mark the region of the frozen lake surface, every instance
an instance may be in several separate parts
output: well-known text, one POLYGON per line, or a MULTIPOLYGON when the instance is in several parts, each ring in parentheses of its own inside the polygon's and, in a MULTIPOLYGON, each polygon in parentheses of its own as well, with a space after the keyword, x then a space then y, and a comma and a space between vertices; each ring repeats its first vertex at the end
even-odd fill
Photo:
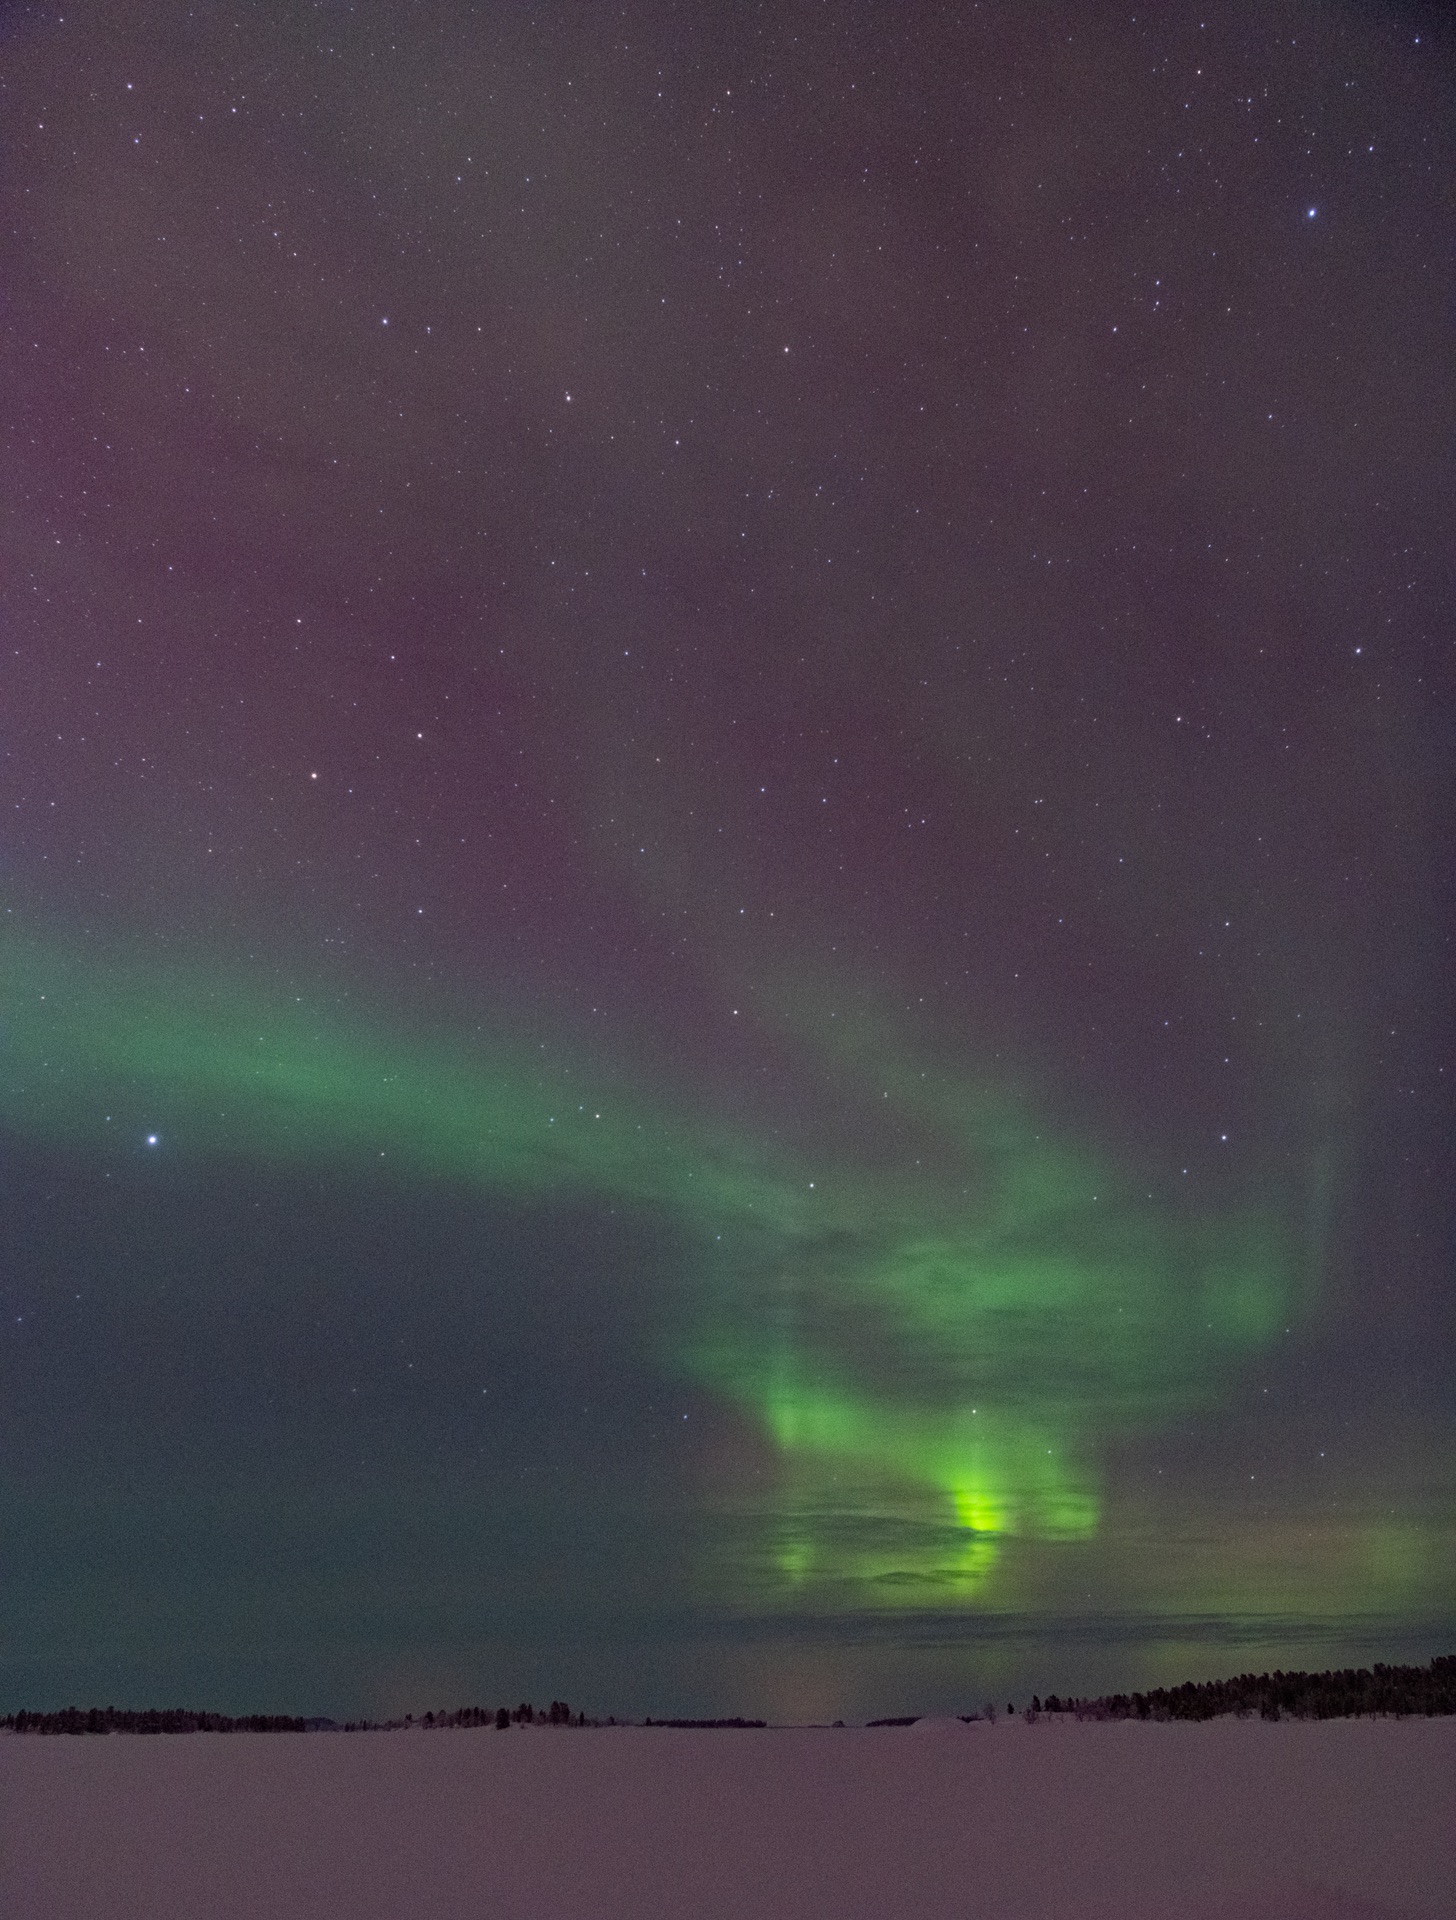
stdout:
POLYGON ((0 1736, 0 1910, 8 1920, 335 1920, 557 1920, 829 1920, 882 1920, 892 1915, 1039 1920, 1375 1920, 1397 1915, 1456 1916, 1456 1720, 1216 1721, 1199 1725, 1084 1724, 1044 1719, 1035 1724, 928 1722, 901 1729, 411 1731, 352 1735, 0 1736))

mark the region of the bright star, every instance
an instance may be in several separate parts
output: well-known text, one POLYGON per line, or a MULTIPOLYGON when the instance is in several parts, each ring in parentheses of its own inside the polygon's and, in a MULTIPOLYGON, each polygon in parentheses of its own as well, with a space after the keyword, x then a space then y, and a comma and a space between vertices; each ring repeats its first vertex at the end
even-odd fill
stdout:
POLYGON ((156 1147, 159 1143, 159 1136, 153 1133, 146 1136, 146 1144, 150 1147, 156 1147))

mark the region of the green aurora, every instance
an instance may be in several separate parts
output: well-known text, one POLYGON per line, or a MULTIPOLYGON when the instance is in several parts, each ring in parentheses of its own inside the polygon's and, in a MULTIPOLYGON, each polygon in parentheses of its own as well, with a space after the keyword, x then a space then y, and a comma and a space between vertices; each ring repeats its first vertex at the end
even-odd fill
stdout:
POLYGON ((1238 1361, 1265 1347, 1290 1318, 1292 1263, 1277 1219, 1266 1213, 1196 1214, 1144 1195, 1102 1155, 1055 1138, 1012 1093, 920 1059, 882 1023, 811 1034, 822 1082, 837 1103, 895 1120, 923 1149, 902 1161, 844 1150, 822 1166, 602 1075, 553 1066, 539 1042, 417 1035, 199 963, 165 966, 10 933, 4 963, 7 1056, 0 1120, 17 1133, 87 1154, 148 1141, 198 1162, 254 1159, 449 1184, 530 1205, 574 1197, 605 1200, 659 1222, 685 1249, 676 1316, 664 1334, 664 1364, 734 1406, 772 1448, 780 1466, 762 1555, 780 1601, 832 1589, 838 1606, 892 1608, 992 1600, 1005 1539, 1089 1540, 1100 1526, 1099 1452, 1106 1442, 1215 1403, 1238 1361))

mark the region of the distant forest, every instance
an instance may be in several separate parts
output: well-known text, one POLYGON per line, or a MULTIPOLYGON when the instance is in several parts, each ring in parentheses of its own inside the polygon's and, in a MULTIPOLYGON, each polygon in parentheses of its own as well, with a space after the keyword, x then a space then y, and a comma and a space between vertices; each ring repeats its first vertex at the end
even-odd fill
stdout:
POLYGON ((1345 1669, 1315 1673, 1301 1671, 1247 1674, 1223 1681, 1184 1684, 1174 1688, 1088 1699, 1034 1698, 1027 1715, 1070 1713, 1082 1719, 1205 1720, 1229 1715, 1248 1716, 1256 1713, 1265 1718, 1328 1719, 1378 1715, 1427 1716, 1456 1714, 1456 1654, 1434 1658, 1428 1667, 1376 1665, 1371 1669, 1345 1669))
POLYGON ((539 1710, 524 1702, 514 1708, 461 1707, 455 1710, 380 1722, 363 1720, 341 1723, 328 1718, 267 1715, 227 1716, 211 1712, 176 1709, 69 1708, 51 1712, 20 1711, 0 1718, 0 1729, 21 1733, 68 1734, 234 1732, 298 1733, 325 1731, 379 1731, 492 1727, 503 1730, 520 1725, 581 1726, 619 1723, 591 1721, 561 1701, 553 1701, 548 1709, 539 1710))
MULTIPOLYGON (((1456 1654, 1434 1658, 1427 1667, 1379 1665, 1314 1673, 1282 1671, 1097 1698, 1034 1697, 1024 1716, 1030 1722, 1046 1715, 1071 1715, 1081 1720, 1205 1720, 1226 1716, 1322 1720, 1366 1716, 1432 1716, 1456 1714, 1456 1654)), ((231 1716, 183 1709, 70 1708, 52 1712, 20 1711, 0 1718, 0 1732, 51 1734, 161 1734, 203 1732, 297 1733, 492 1728, 502 1731, 521 1726, 592 1727, 625 1725, 709 1729, 763 1728, 765 1721, 746 1719, 648 1719, 642 1722, 592 1719, 559 1700, 542 1710, 524 1702, 513 1708, 466 1707, 382 1722, 267 1715, 231 1716)), ((880 1727, 913 1725, 916 1715, 868 1723, 880 1727)))

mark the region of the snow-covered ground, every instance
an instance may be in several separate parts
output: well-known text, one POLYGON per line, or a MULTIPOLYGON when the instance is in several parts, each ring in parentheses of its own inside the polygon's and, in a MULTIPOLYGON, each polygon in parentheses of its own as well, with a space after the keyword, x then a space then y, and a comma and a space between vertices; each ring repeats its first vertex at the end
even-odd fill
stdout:
POLYGON ((491 1915, 491 1920, 690 1920, 1001 1916, 1050 1920, 1370 1920, 1393 1915, 1456 1915, 1456 1720, 1301 1723, 1222 1720, 1202 1725, 1079 1724, 1044 1719, 1036 1724, 928 1722, 904 1729, 410 1731, 375 1734, 0 1737, 0 1911, 7 1920, 294 1920, 452 1920, 491 1915))

